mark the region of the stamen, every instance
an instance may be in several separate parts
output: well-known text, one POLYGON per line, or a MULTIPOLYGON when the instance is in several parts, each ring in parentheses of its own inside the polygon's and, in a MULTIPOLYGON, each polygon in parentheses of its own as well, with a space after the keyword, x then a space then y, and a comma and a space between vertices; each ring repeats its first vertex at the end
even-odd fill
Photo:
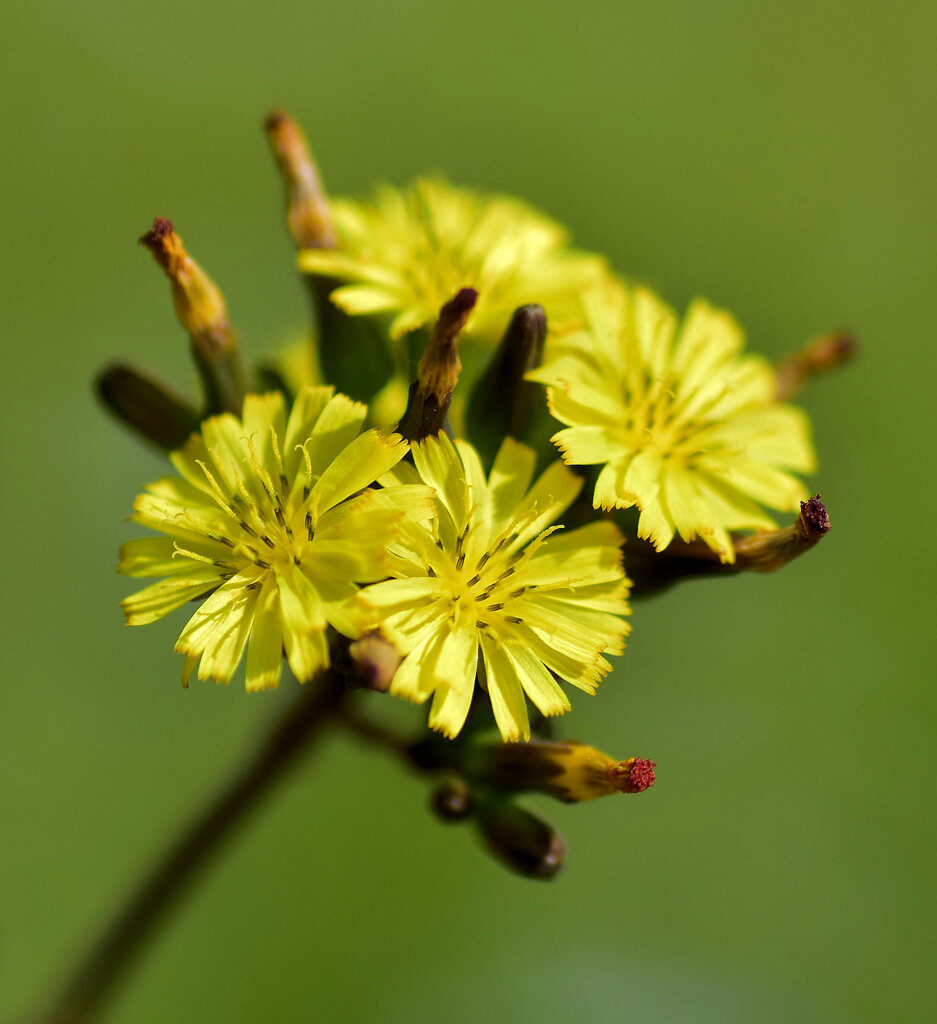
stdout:
POLYGON ((208 564, 213 566, 217 565, 216 561, 212 558, 185 548, 181 547, 178 543, 174 543, 174 549, 172 557, 185 557, 208 564))
POLYGON ((213 497, 216 502, 225 512, 234 517, 235 515, 217 481, 205 463, 200 460, 196 460, 207 480, 213 497))
MULTIPOLYGON (((313 473, 310 456, 306 447, 308 440, 300 445, 296 445, 295 448, 301 450, 304 460, 307 477, 310 485, 312 484, 313 473)), ((309 486, 304 488, 304 500, 308 496, 309 490, 309 486)))
POLYGON ((285 475, 277 434, 272 422, 269 427, 271 446, 284 494, 288 494, 289 488, 288 480, 285 475))

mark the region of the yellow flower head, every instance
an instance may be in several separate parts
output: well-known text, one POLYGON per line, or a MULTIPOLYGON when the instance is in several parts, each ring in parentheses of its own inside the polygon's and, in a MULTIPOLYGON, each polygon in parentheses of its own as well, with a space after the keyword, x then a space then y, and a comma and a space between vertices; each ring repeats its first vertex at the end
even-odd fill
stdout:
POLYGON ((359 599, 373 610, 374 621, 405 657, 391 682, 391 692, 419 703, 433 696, 429 725, 451 737, 459 733, 468 713, 478 676, 489 695, 497 725, 505 741, 530 736, 525 694, 544 715, 562 714, 571 707, 555 676, 591 694, 611 665, 602 655, 622 653, 626 626, 628 582, 622 570, 619 531, 610 521, 598 522, 566 533, 551 525, 575 499, 582 482, 558 461, 531 486, 535 459, 533 451, 509 438, 503 443, 487 481, 474 447, 439 434, 412 445, 413 465, 401 463, 381 481, 396 486, 423 482, 435 490, 436 520, 421 524, 408 521, 393 552, 391 578, 363 590, 359 599))
POLYGON ((569 465, 602 464, 595 488, 593 506, 604 509, 636 507, 640 510, 638 533, 662 551, 678 533, 685 541, 699 535, 726 563, 734 560, 731 530, 771 529, 776 525, 761 505, 792 512, 807 494, 792 471, 810 472, 815 464, 807 418, 800 410, 776 402, 777 377, 767 361, 742 353, 743 333, 734 318, 700 299, 693 303, 679 328, 673 311, 645 288, 629 289, 617 282, 584 298, 589 328, 549 345, 543 367, 527 375, 548 385, 547 396, 552 415, 569 426, 552 437, 569 465))
POLYGON ((122 547, 119 571, 134 577, 166 577, 122 602, 130 626, 153 622, 191 600, 204 600, 181 633, 175 649, 186 655, 184 682, 200 658, 198 676, 228 683, 247 649, 246 685, 249 691, 277 685, 284 650, 295 677, 306 682, 328 663, 327 626, 355 635, 354 600, 359 584, 387 577, 386 542, 420 491, 363 490, 397 463, 409 448, 398 435, 361 430, 367 409, 326 387, 304 389, 287 418, 281 394, 250 395, 245 399, 242 420, 228 413, 209 419, 171 459, 180 476, 166 478, 150 486, 135 502, 133 520, 166 536, 132 540, 122 547))
POLYGON ((387 185, 378 187, 372 201, 333 200, 330 205, 339 248, 333 250, 307 249, 299 255, 302 270, 349 282, 331 293, 332 302, 350 314, 393 313, 390 333, 393 340, 435 320, 442 305, 465 286, 475 288, 481 296, 467 329, 468 335, 494 342, 503 332, 515 308, 535 301, 545 307, 551 323, 559 324, 577 313, 575 300, 578 288, 604 274, 604 259, 569 249, 566 229, 518 199, 457 188, 440 179, 420 179, 403 191, 387 185))

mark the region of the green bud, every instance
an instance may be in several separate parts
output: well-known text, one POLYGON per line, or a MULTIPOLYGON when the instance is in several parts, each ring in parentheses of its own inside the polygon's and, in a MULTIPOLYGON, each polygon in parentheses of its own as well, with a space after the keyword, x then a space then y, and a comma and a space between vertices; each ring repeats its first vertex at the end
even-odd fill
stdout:
POLYGON ((499 861, 511 870, 526 877, 544 880, 551 880, 564 864, 567 852, 565 844, 553 827, 531 812, 507 800, 497 799, 479 806, 475 811, 483 839, 488 849, 499 861))
POLYGON ((102 402, 116 417, 133 430, 159 447, 168 451, 181 447, 190 435, 199 429, 199 418, 194 408, 185 400, 166 385, 131 366, 123 364, 113 364, 100 373, 96 380, 98 394, 102 402))

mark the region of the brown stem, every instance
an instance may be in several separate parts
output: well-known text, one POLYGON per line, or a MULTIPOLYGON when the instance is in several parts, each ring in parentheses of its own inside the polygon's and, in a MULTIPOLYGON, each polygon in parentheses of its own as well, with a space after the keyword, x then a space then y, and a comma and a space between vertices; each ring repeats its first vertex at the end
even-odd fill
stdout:
POLYGON ((273 726, 254 755, 172 845, 120 911, 62 989, 51 1010, 39 1019, 39 1024, 85 1024, 95 1018, 161 924, 218 851, 296 759, 315 740, 340 704, 345 691, 342 675, 333 669, 302 694, 273 726))

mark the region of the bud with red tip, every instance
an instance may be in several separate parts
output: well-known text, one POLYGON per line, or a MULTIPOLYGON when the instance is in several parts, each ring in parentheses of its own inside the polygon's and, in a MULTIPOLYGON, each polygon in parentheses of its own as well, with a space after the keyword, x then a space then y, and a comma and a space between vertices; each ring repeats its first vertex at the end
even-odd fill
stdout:
POLYGON ((545 793, 565 802, 579 802, 617 793, 637 793, 648 789, 655 781, 655 762, 635 757, 619 762, 594 747, 574 741, 558 742, 534 739, 528 742, 493 744, 479 751, 477 766, 478 777, 493 789, 503 791, 533 791, 545 793))

